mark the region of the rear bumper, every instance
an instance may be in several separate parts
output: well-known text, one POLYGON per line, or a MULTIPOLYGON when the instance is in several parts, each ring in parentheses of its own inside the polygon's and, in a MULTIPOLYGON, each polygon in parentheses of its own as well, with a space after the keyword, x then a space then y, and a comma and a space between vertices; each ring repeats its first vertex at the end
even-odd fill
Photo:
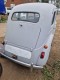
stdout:
POLYGON ((1 55, 17 63, 23 65, 27 67, 32 67, 38 69, 43 68, 43 66, 33 65, 35 64, 29 64, 16 60, 8 56, 3 53, 0 52, 1 55))

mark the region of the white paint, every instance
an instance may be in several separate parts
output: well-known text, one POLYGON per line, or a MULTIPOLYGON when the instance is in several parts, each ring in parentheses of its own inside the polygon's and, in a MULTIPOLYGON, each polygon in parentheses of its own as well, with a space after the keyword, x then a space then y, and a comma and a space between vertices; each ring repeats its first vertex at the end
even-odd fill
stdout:
MULTIPOLYGON (((21 59, 21 62, 25 63, 24 62, 28 64, 29 62, 29 64, 33 63, 34 64, 38 64, 36 65, 41 66, 45 65, 48 59, 49 54, 51 45, 52 38, 53 37, 52 34, 50 38, 49 34, 50 36, 51 32, 54 36, 53 31, 54 31, 56 26, 55 23, 51 25, 51 23, 54 11, 56 11, 56 7, 54 5, 46 3, 28 3, 24 4, 21 4, 16 6, 12 9, 8 18, 7 26, 7 30, 5 38, 5 40, 6 42, 7 40, 7 44, 6 43, 5 46, 5 50, 11 53, 10 54, 12 54, 12 53, 16 55, 20 56, 24 58, 30 59, 31 57, 31 52, 28 51, 31 50, 33 51, 32 56, 32 60, 30 63, 29 59, 28 61, 24 61, 26 59, 22 60, 24 59, 21 59), (13 21, 11 20, 11 16, 12 16, 14 12, 36 12, 40 14, 40 18, 38 23, 35 23, 23 21, 13 21), (39 57, 42 51, 46 52, 45 53, 45 55, 44 59, 42 59, 39 57), (44 49, 43 47, 46 43, 48 45, 48 49, 44 49), (6 45, 10 43, 9 42, 11 43, 9 44, 16 45, 17 47, 13 47, 15 46, 8 45, 6 45), (22 46, 21 47, 21 50, 20 48, 16 48, 18 47, 18 45, 22 46), (22 47, 24 47, 24 51, 22 48, 22 47), (23 25, 21 28, 20 25, 23 25), (49 38, 47 37, 49 36, 49 38), (28 50, 25 50, 26 49, 28 50)), ((9 57, 9 53, 7 54, 8 56, 9 57)), ((19 61, 18 59, 17 61, 19 61)))
POLYGON ((5 45, 5 50, 16 55, 29 59, 31 58, 31 52, 25 50, 15 47, 9 45, 5 45))

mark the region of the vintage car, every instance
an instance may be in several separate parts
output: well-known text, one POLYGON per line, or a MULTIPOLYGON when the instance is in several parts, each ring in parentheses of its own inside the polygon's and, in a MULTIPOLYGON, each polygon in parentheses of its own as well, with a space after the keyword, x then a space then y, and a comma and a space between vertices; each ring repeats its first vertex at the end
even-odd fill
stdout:
POLYGON ((43 67, 46 63, 48 59, 50 51, 53 38, 56 28, 56 7, 54 5, 46 3, 24 3, 26 4, 21 4, 14 7, 11 11, 8 18, 7 24, 7 28, 5 38, 4 40, 3 49, 0 49, 0 54, 13 61, 26 66, 29 67, 33 66, 33 68, 43 68, 43 67), (5 51, 2 51, 3 50, 5 51))

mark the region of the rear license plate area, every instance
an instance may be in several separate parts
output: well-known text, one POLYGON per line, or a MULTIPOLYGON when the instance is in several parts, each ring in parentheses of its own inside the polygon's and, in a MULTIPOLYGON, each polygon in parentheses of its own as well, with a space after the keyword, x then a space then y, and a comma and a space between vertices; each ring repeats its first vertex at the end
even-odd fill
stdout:
POLYGON ((17 56, 13 54, 12 57, 13 59, 17 59, 17 56))

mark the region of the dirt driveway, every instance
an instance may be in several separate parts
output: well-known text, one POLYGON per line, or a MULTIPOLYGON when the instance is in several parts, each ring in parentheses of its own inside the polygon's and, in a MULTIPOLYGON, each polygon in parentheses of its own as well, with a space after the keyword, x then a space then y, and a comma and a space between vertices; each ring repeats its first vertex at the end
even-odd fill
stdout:
MULTIPOLYGON (((53 62, 60 61, 60 15, 58 15, 57 18, 57 27, 53 42, 51 51, 50 56, 48 62, 46 66, 48 67, 48 71, 45 67, 45 69, 42 69, 46 71, 45 72, 43 71, 42 73, 42 70, 38 70, 33 70, 33 72, 30 71, 30 69, 23 66, 17 64, 9 60, 4 58, 0 58, 0 62, 2 63, 3 69, 3 73, 0 79, 1 80, 60 80, 60 72, 58 72, 55 68, 51 68, 51 64, 52 65, 55 63, 53 62), (52 78, 48 78, 52 76, 53 76, 52 78), (50 70, 51 73, 49 73, 50 70), (52 75, 54 74, 54 76, 52 75), (53 72, 54 70, 54 73, 53 72)), ((1 37, 5 35, 6 23, 4 24, 0 24, 0 35, 1 37)), ((59 69, 60 71, 60 67, 59 65, 59 69)))

